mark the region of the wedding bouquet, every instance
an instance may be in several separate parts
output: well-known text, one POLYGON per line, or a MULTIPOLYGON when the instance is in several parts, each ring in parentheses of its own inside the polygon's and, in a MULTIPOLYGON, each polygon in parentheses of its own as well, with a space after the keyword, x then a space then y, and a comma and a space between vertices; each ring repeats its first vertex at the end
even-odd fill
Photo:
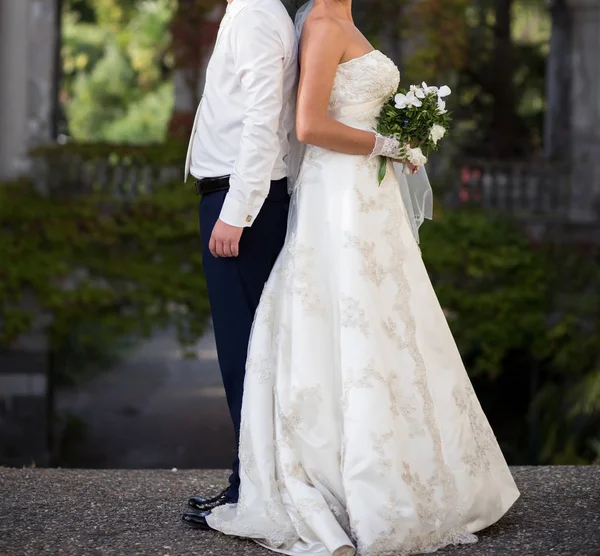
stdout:
MULTIPOLYGON (((403 147, 403 154, 402 159, 417 167, 424 165, 427 161, 430 149, 436 150, 439 142, 448 132, 451 117, 446 108, 445 98, 451 94, 449 86, 431 87, 423 82, 421 86, 412 85, 409 90, 402 89, 383 106, 378 122, 377 131, 382 135, 396 138, 403 147)), ((379 183, 383 181, 386 172, 387 160, 383 157, 380 162, 379 183)), ((412 171, 405 166, 404 172, 409 175, 412 171)))

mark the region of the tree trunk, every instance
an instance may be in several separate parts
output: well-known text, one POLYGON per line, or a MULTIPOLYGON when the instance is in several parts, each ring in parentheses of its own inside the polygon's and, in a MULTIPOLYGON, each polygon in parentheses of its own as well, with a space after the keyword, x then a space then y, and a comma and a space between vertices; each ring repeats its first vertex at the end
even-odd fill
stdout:
POLYGON ((513 0, 494 0, 495 19, 494 36, 494 48, 492 57, 494 81, 494 104, 492 118, 492 139, 495 155, 501 158, 512 157, 515 153, 515 141, 517 136, 516 121, 516 104, 514 84, 514 55, 511 37, 511 29, 513 0))
POLYGON ((177 12, 171 24, 171 30, 173 38, 172 49, 175 59, 174 77, 175 87, 175 105, 169 126, 169 136, 178 139, 187 140, 192 128, 195 113, 199 103, 204 85, 204 78, 206 65, 216 37, 220 21, 224 12, 224 5, 217 4, 217 0, 179 0, 177 12))

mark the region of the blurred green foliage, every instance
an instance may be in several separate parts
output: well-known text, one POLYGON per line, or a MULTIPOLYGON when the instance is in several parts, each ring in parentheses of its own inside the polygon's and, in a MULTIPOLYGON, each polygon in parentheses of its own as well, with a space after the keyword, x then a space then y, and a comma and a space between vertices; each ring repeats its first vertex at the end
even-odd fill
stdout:
MULTIPOLYGON (((574 247, 532 244, 516 225, 476 207, 454 211, 441 208, 434 222, 422 227, 421 244, 425 262, 463 358, 511 462, 519 463, 573 463, 590 462, 600 458, 600 268, 598 251, 577 251, 574 247)), ((45 312, 53 317, 47 331, 57 353, 70 349, 72 363, 66 372, 78 373, 78 362, 112 356, 124 347, 123 339, 150 333, 154 328, 175 324, 184 347, 196 341, 209 313, 194 198, 187 187, 166 184, 127 201, 105 191, 91 195, 53 193, 49 197, 38 194, 30 184, 23 182, 0 187, 0 260, 12 262, 0 269, 0 343, 7 345, 29 328, 35 316, 45 312), (34 309, 21 302, 34 298, 34 309)), ((109 147, 98 145, 68 145, 69 156, 93 158, 112 155, 121 160, 131 157, 140 163, 157 157, 160 147, 109 147)), ((51 148, 37 153, 49 159, 60 154, 51 148)), ((163 163, 176 155, 166 148, 163 163)))
POLYGON ((175 0, 66 0, 63 14, 63 75, 60 98, 65 111, 66 127, 63 131, 78 141, 100 141, 143 144, 162 141, 165 137, 174 102, 174 89, 170 77, 173 60, 169 49, 171 41, 169 27, 176 5, 175 0))
POLYGON ((383 49, 401 63, 403 87, 425 81, 431 85, 449 84, 454 92, 447 106, 454 114, 453 136, 456 148, 471 156, 490 156, 500 158, 530 157, 538 153, 542 147, 546 65, 551 29, 549 3, 541 0, 423 0, 416 2, 409 0, 355 0, 358 23, 376 46, 383 49))
POLYGON ((169 140, 164 142, 150 145, 124 144, 118 144, 97 142, 89 143, 69 143, 62 145, 54 143, 38 146, 30 151, 31 156, 42 159, 47 168, 56 168, 57 172, 64 174, 65 167, 71 160, 78 164, 82 161, 89 162, 105 162, 109 165, 133 165, 151 168, 155 170, 170 167, 181 168, 186 152, 186 144, 176 140, 169 140))
POLYGON ((483 373, 493 378, 502 372, 503 359, 508 352, 526 347, 537 357, 542 356, 546 311, 549 297, 547 278, 548 265, 543 253, 532 248, 525 237, 511 223, 477 209, 446 212, 432 224, 423 226, 422 248, 425 262, 435 284, 437 293, 444 308, 457 318, 451 319, 453 331, 459 341, 463 353, 474 354, 471 360, 471 373, 483 373))
POLYGON ((80 351, 95 353, 120 338, 150 334, 155 327, 174 326, 184 347, 196 341, 207 321, 209 309, 201 262, 201 248, 194 197, 184 186, 165 185, 158 187, 150 194, 137 196, 134 203, 108 194, 80 195, 40 195, 29 182, 19 182, 0 186, 0 260, 10 262, 0 267, 0 344, 9 345, 29 328, 40 315, 49 315, 48 336, 53 350, 59 352, 75 341, 80 351))
POLYGON ((447 314, 453 333, 471 376, 484 392, 489 389, 496 423, 511 423, 502 436, 510 439, 510 457, 512 461, 531 463, 582 463, 600 460, 600 259, 599 247, 578 251, 575 246, 532 245, 518 226, 480 209, 465 209, 454 212, 442 210, 434 223, 423 226, 421 234, 423 256, 441 304, 447 314))
MULTIPOLYGON (((542 0, 424 0, 420 2, 405 0, 355 0, 355 10, 358 23, 374 44, 403 62, 403 83, 447 83, 456 90, 449 103, 455 115, 454 135, 462 151, 470 155, 508 158, 531 155, 539 151, 542 144, 546 61, 550 31, 550 17, 547 3, 542 0)), ((188 0, 182 8, 176 0, 65 0, 63 19, 63 76, 61 98, 65 113, 65 133, 80 141, 102 141, 146 144, 164 139, 174 103, 174 87, 171 79, 176 57, 196 59, 200 46, 193 39, 201 30, 199 21, 215 0, 188 0), (178 50, 173 48, 171 33, 174 25, 183 38, 178 50), (184 24, 197 21, 191 31, 184 24)), ((192 72, 194 79, 199 78, 199 72, 192 72)))

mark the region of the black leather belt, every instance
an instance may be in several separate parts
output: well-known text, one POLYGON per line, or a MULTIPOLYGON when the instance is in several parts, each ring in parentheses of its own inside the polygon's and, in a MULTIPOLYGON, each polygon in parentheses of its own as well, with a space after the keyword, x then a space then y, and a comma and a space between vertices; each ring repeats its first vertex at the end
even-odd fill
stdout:
POLYGON ((216 177, 206 178, 200 179, 195 181, 195 185, 196 191, 198 195, 204 195, 210 193, 221 191, 228 190, 230 186, 229 181, 231 176, 222 176, 220 177, 216 177))

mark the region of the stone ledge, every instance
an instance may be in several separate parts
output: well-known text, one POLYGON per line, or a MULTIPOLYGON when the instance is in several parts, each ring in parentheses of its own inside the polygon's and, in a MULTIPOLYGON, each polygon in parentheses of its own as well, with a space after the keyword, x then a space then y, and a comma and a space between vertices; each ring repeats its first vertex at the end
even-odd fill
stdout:
MULTIPOLYGON (((271 554, 251 542, 230 538, 216 533, 191 530, 179 520, 186 498, 191 494, 217 490, 225 482, 227 473, 223 471, 111 470, 0 469, 0 555, 5 556, 53 555, 70 556, 258 556, 271 554)), ((480 542, 474 545, 440 551, 443 556, 600 556, 600 466, 585 467, 517 467, 512 470, 523 495, 502 521, 480 534, 480 542)))

